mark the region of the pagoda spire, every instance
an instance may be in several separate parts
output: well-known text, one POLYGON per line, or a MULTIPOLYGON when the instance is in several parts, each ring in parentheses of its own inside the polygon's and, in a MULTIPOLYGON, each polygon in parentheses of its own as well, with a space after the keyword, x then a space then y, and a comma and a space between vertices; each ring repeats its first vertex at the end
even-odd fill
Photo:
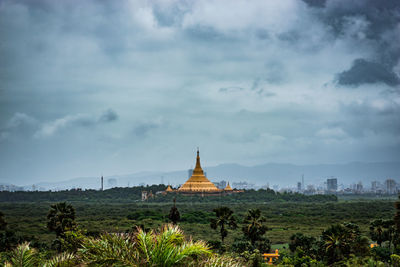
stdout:
POLYGON ((201 169, 200 159, 199 152, 199 148, 197 148, 197 152, 196 165, 194 171, 193 169, 193 174, 199 174, 203 175, 204 174, 202 168, 201 169))
POLYGON ((206 178, 203 171, 201 167, 200 160, 199 150, 197 147, 197 150, 196 165, 190 178, 177 190, 178 192, 189 193, 215 193, 221 192, 223 190, 218 189, 215 185, 206 178))

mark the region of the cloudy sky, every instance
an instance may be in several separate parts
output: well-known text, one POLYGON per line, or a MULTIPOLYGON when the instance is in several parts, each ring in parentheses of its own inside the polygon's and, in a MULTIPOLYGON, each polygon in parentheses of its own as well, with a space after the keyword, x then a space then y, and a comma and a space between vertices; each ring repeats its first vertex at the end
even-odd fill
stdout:
POLYGON ((400 1, 352 0, 303 1, 229 0, 104 1, 0 0, 0 182, 27 184, 40 181, 55 181, 76 177, 133 173, 148 170, 154 171, 187 169, 194 164, 195 149, 199 145, 204 165, 209 166, 225 163, 252 165, 270 162, 302 164, 397 161, 400 157, 400 1))

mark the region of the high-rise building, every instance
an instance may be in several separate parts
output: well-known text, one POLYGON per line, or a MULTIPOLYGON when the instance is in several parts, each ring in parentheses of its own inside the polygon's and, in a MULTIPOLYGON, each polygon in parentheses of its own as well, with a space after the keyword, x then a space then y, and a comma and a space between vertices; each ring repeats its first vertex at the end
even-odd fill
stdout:
POLYGON ((327 181, 327 191, 337 191, 337 178, 328 178, 327 181))
POLYGON ((361 193, 363 190, 363 185, 361 181, 360 182, 356 184, 356 191, 357 193, 361 193))
POLYGON ((378 182, 376 181, 372 181, 371 184, 371 191, 376 192, 378 188, 378 182))
POLYGON ((385 181, 385 188, 387 193, 390 194, 394 194, 396 191, 396 182, 392 179, 388 179, 386 180, 385 181))
POLYGON ((299 182, 297 184, 297 191, 300 192, 302 191, 302 184, 303 183, 299 182))

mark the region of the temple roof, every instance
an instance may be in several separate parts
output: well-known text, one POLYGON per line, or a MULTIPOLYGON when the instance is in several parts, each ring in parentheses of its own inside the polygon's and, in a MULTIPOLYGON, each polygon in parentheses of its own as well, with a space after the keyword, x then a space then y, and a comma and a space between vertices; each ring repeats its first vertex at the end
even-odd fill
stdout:
POLYGON ((200 161, 199 150, 197 150, 197 152, 196 165, 192 175, 178 190, 178 192, 220 192, 221 190, 219 189, 211 182, 206 178, 203 171, 201 167, 200 161))
POLYGON ((167 188, 165 191, 168 192, 173 192, 173 190, 169 184, 167 188))
POLYGON ((224 191, 233 191, 233 190, 230 185, 228 181, 228 183, 227 185, 224 189, 224 191))

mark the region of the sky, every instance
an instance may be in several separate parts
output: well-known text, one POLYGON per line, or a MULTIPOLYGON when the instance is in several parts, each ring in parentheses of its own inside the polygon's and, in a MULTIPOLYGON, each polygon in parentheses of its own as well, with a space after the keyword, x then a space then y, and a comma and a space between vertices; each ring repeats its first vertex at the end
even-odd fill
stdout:
POLYGON ((199 146, 203 165, 210 166, 226 163, 254 165, 268 162, 302 164, 397 161, 400 157, 400 0, 306 0, 302 1, 228 0, 95 1, 61 0, 0 0, 0 183, 27 184, 42 181, 56 181, 76 177, 134 173, 142 171, 166 171, 187 169, 195 165, 195 149, 199 146))

